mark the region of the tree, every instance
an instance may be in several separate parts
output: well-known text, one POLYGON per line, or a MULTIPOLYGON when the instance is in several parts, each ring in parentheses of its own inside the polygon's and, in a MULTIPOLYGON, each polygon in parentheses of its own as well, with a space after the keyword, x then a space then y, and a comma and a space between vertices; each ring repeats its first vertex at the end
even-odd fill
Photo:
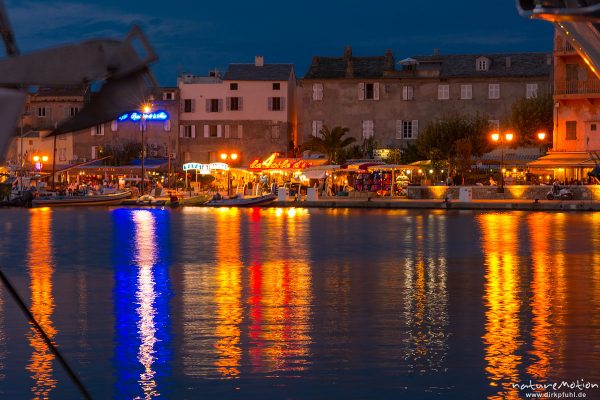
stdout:
POLYGON ((546 133, 547 137, 551 137, 551 133, 553 129, 553 100, 551 95, 547 94, 545 95, 529 99, 523 98, 516 101, 512 107, 512 125, 518 134, 517 137, 519 145, 539 145, 540 143, 537 137, 537 133, 541 131, 546 133))
POLYGON ((313 137, 304 145, 304 149, 312 153, 318 152, 323 154, 326 156, 329 163, 337 163, 342 162, 345 155, 345 148, 356 141, 356 139, 352 137, 344 137, 349 131, 349 129, 338 126, 330 130, 325 124, 320 132, 318 137, 313 137))
POLYGON ((417 145, 413 143, 409 143, 406 147, 401 150, 400 163, 408 164, 428 158, 418 150, 419 149, 417 145))
POLYGON ((434 163, 444 161, 448 163, 449 167, 456 166, 459 159, 462 168, 469 162, 472 156, 480 157, 490 149, 489 141, 487 137, 489 133, 489 123, 487 118, 479 115, 472 117, 467 117, 459 115, 455 115, 429 124, 423 133, 419 135, 416 145, 419 152, 427 157, 434 163))

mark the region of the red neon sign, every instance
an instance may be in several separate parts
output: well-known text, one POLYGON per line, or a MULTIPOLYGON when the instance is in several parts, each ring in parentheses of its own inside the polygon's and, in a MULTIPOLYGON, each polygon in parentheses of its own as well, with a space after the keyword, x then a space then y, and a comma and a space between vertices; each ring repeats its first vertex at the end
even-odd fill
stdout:
POLYGON ((277 154, 274 154, 265 160, 261 161, 257 159, 251 162, 249 169, 256 169, 260 170, 265 169, 303 169, 312 165, 312 163, 305 161, 301 159, 287 158, 275 158, 277 154))

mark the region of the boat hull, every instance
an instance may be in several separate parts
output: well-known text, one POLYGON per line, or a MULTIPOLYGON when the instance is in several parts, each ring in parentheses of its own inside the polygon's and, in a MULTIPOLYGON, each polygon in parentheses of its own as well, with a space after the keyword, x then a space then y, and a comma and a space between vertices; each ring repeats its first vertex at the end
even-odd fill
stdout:
POLYGON ((106 205, 119 205, 125 199, 131 196, 131 192, 128 191, 120 193, 94 196, 65 196, 45 198, 40 198, 32 200, 33 207, 50 207, 73 206, 83 206, 106 205))
POLYGON ((234 199, 211 200, 206 203, 205 202, 205 206, 214 207, 249 207, 268 204, 272 202, 276 199, 276 195, 266 195, 264 196, 256 197, 252 198, 234 199))

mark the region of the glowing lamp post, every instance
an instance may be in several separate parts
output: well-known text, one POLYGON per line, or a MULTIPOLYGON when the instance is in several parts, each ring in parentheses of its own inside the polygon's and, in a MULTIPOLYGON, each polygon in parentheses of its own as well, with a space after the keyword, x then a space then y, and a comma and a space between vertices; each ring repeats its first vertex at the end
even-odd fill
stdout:
POLYGON ((144 135, 146 128, 147 120, 146 122, 147 116, 151 111, 151 106, 148 104, 144 104, 142 107, 142 112, 143 112, 141 120, 140 118, 141 132, 142 149, 141 162, 141 185, 140 194, 143 195, 145 188, 145 158, 146 148, 145 144, 144 135))
POLYGON ((39 171, 41 172, 43 165, 44 162, 45 164, 48 160, 50 158, 46 155, 41 156, 37 155, 36 155, 32 157, 35 164, 35 168, 39 171))
POLYGON ((504 193, 504 170, 505 172, 504 165, 504 143, 510 143, 514 138, 514 134, 510 132, 505 133, 504 135, 497 133, 492 133, 491 137, 492 141, 499 143, 501 151, 501 175, 500 186, 498 190, 499 193, 504 193))
MULTIPOLYGON (((236 152, 226 153, 228 152, 224 152, 220 153, 219 158, 224 162, 228 161, 226 160, 232 160, 230 161, 234 162, 238 159, 238 155, 236 152)), ((230 173, 228 168, 227 173, 227 195, 230 196, 231 192, 231 186, 230 173)))
POLYGON ((546 136, 546 133, 544 132, 539 132, 538 131, 537 136, 540 141, 544 141, 546 136))

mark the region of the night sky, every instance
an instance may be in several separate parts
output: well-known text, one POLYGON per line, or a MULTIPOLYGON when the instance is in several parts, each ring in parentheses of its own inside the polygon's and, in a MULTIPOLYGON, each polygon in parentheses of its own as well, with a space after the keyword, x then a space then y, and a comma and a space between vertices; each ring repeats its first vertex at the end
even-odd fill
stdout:
POLYGON ((340 56, 347 45, 352 45, 354 55, 383 55, 387 48, 392 49, 397 61, 409 56, 430 54, 438 47, 442 54, 455 54, 495 52, 550 51, 552 47, 552 25, 546 22, 526 20, 519 16, 513 0, 396 1, 390 0, 307 0, 300 2, 261 0, 198 1, 194 0, 161 1, 155 0, 60 0, 5 0, 21 53, 49 46, 90 38, 123 38, 133 22, 141 25, 160 56, 160 61, 152 67, 161 85, 174 85, 178 74, 182 71, 204 76, 213 68, 225 70, 229 63, 253 62, 255 55, 264 55, 266 63, 294 63, 297 76, 304 76, 313 55, 340 56))

